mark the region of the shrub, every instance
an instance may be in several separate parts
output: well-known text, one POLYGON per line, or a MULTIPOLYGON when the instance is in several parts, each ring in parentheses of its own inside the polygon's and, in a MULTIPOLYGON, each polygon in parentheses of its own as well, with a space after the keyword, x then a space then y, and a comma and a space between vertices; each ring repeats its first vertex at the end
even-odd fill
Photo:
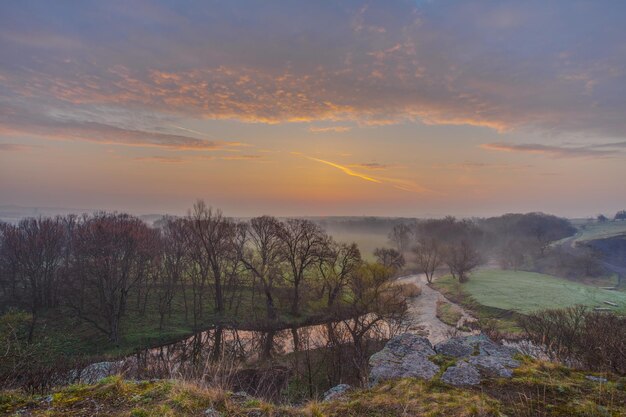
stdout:
POLYGON ((582 305, 563 309, 555 309, 536 312, 520 318, 520 324, 532 342, 545 346, 548 354, 554 359, 573 362, 587 369, 597 371, 610 371, 626 376, 626 317, 609 312, 591 311, 582 305))
POLYGON ((413 283, 404 283, 400 284, 396 284, 396 285, 400 290, 400 294, 405 298, 410 298, 419 296, 422 292, 422 288, 419 286, 413 283))

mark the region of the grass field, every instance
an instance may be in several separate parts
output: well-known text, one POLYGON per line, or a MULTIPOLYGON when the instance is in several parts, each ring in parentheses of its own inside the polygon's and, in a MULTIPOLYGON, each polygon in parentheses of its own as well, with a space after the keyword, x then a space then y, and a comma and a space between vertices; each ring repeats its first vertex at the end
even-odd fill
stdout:
POLYGON ((548 275, 521 271, 483 270, 472 275, 469 282, 460 285, 452 277, 448 276, 437 280, 436 286, 447 292, 461 291, 469 296, 480 305, 501 310, 507 310, 522 314, 549 308, 562 308, 579 304, 591 307, 599 307, 610 308, 619 312, 626 313, 626 293, 606 290, 574 282, 548 275), (618 307, 612 307, 604 303, 604 301, 615 303, 618 307))
POLYGON ((603 223, 599 223, 595 221, 573 221, 572 224, 578 228, 578 232, 575 240, 579 242, 612 237, 623 234, 626 234, 626 221, 611 221, 603 223))

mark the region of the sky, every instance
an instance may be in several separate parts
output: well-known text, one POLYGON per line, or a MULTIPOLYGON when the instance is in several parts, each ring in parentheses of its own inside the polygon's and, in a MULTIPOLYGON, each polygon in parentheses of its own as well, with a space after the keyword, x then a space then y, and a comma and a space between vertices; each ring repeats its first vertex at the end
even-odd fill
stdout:
POLYGON ((611 213, 626 207, 626 3, 619 1, 264 1, 21 1, 0 1, 0 205, 118 210, 136 213, 183 213, 199 198, 233 216, 275 215, 482 216, 513 212, 541 211, 572 217, 611 213))

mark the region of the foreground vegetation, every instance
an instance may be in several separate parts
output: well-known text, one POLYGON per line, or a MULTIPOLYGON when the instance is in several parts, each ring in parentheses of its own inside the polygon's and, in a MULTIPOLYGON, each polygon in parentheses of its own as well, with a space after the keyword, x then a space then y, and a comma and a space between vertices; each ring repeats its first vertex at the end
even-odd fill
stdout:
POLYGON ((382 416, 517 416, 521 417, 540 416, 604 416, 617 417, 626 414, 626 379, 604 374, 592 374, 573 370, 559 365, 522 358, 522 367, 516 369, 512 379, 493 379, 476 388, 461 389, 448 386, 436 380, 429 382, 405 379, 383 383, 371 389, 356 389, 345 396, 329 402, 307 402, 300 405, 287 405, 273 404, 241 394, 236 395, 215 387, 207 388, 185 382, 168 380, 126 381, 119 377, 109 377, 93 385, 73 385, 41 395, 27 395, 17 391, 0 392, 0 412, 8 415, 59 416, 80 416, 97 414, 116 416, 193 416, 212 415, 235 416, 301 416, 320 417, 343 416, 367 417, 382 416), (593 376, 607 378, 607 382, 603 383, 587 379, 593 376))

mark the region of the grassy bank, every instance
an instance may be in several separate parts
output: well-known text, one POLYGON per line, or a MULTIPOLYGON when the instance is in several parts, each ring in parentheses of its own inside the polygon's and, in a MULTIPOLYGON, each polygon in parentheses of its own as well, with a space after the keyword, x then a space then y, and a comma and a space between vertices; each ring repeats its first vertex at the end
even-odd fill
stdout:
POLYGON ((457 306, 442 300, 438 300, 436 307, 436 317, 440 319, 443 322, 451 326, 455 327, 462 316, 462 313, 459 307, 457 306))
MULTIPOLYGON (((117 344, 110 342, 106 336, 89 323, 75 316, 71 310, 65 309, 49 310, 41 313, 35 329, 34 340, 45 348, 46 356, 53 363, 60 357, 73 358, 113 358, 131 354, 138 350, 174 342, 188 337, 201 330, 210 328, 217 323, 224 323, 246 329, 252 329, 259 323, 264 324, 266 319, 265 300, 263 294, 257 292, 255 296, 251 297, 251 289, 244 288, 239 304, 227 304, 227 311, 222 315, 216 315, 213 300, 209 294, 205 297, 202 316, 194 327, 191 304, 186 311, 182 294, 177 294, 173 300, 171 314, 167 314, 161 327, 158 308, 151 296, 144 312, 129 307, 121 322, 121 341, 117 344)), ((283 327, 309 325, 324 321, 326 312, 315 303, 303 302, 301 314, 297 317, 290 314, 290 292, 277 290, 275 299, 278 315, 276 322, 283 327)), ((188 301, 192 296, 188 290, 188 301)))
POLYGON ((578 222, 574 222, 574 224, 579 230, 576 236, 576 241, 581 242, 597 239, 606 238, 624 234, 626 234, 626 221, 608 221, 603 223, 599 223, 595 221, 582 221, 578 222))
POLYGON ((580 304, 592 307, 610 308, 618 313, 626 313, 626 293, 606 290, 548 275, 521 271, 483 270, 473 273, 468 283, 460 284, 450 276, 445 276, 436 280, 432 285, 451 300, 464 306, 482 321, 495 320, 492 324, 502 333, 517 334, 520 330, 515 320, 518 315, 549 308, 562 308, 580 304), (613 307, 603 302, 608 301, 618 306, 613 307))
POLYGON ((626 415, 626 379, 607 375, 608 383, 601 384, 587 379, 588 373, 576 371, 558 365, 523 359, 521 368, 515 369, 513 379, 490 379, 479 387, 464 389, 451 387, 436 380, 429 382, 405 379, 384 383, 370 389, 355 389, 343 398, 324 403, 314 401, 298 405, 277 405, 254 398, 234 395, 216 388, 203 388, 190 383, 158 380, 138 382, 124 380, 118 377, 109 377, 93 385, 74 385, 41 395, 28 395, 15 391, 0 392, 0 414, 43 416, 51 417, 97 415, 146 417, 191 416, 215 415, 228 416, 307 416, 311 417, 354 416, 364 417, 401 416, 508 416, 515 417, 538 416, 605 416, 614 417, 626 415), (206 410, 212 410, 218 414, 211 414, 206 410))

